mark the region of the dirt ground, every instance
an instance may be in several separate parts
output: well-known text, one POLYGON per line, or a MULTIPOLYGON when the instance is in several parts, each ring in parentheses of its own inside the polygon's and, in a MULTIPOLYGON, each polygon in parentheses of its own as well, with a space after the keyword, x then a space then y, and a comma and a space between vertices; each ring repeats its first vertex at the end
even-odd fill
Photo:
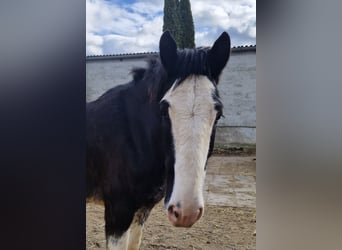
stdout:
MULTIPOLYGON (((256 190, 255 192, 256 173, 255 156, 242 157, 232 156, 212 156, 208 163, 205 190, 205 201, 206 203, 203 217, 190 228, 176 228, 171 225, 168 220, 162 202, 157 205, 152 211, 145 225, 141 247, 140 250, 164 250, 168 249, 173 250, 198 249, 207 250, 211 249, 215 250, 232 249, 237 250, 256 249, 256 237, 255 233, 256 225, 256 190)), ((86 217, 87 249, 105 249, 104 219, 103 218, 104 210, 102 206, 88 203, 86 210, 87 212, 86 217)))

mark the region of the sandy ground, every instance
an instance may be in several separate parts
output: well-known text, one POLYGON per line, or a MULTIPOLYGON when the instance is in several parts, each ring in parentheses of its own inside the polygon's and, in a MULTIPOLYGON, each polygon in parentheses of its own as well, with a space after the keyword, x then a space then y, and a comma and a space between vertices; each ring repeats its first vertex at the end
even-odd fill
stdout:
MULTIPOLYGON (((256 249, 256 238, 255 234, 256 222, 256 194, 255 187, 256 180, 255 157, 251 156, 247 157, 242 157, 212 156, 208 163, 205 190, 205 198, 206 204, 203 217, 192 227, 187 229, 174 227, 169 223, 164 210, 162 201, 153 209, 144 229, 141 250, 192 249, 211 249, 215 250, 232 249, 239 250, 252 249, 256 249)), ((103 216, 104 210, 102 206, 91 204, 87 204, 87 226, 86 230, 87 236, 87 249, 105 249, 104 222, 103 216)))

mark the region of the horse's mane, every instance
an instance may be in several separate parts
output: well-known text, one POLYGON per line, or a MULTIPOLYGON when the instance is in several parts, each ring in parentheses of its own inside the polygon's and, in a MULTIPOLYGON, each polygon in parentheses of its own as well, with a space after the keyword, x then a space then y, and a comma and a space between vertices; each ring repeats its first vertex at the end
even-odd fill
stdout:
POLYGON ((190 75, 206 75, 210 78, 210 71, 207 62, 207 57, 209 48, 199 47, 201 48, 192 49, 188 49, 178 50, 177 57, 178 57, 175 71, 177 76, 175 77, 179 79, 178 83, 180 84, 185 78, 186 78, 190 75))
POLYGON ((159 58, 149 58, 147 61, 147 68, 138 67, 140 68, 133 68, 132 72, 133 80, 136 84, 145 83, 147 86, 149 96, 153 99, 156 98, 161 98, 164 93, 169 89, 176 79, 178 79, 176 86, 180 85, 184 79, 191 75, 206 75, 211 78, 210 70, 207 63, 207 56, 209 48, 200 47, 195 49, 185 49, 177 51, 177 63, 174 65, 175 69, 172 75, 168 74, 165 70, 159 58))
POLYGON ((156 99, 160 99, 163 92, 168 90, 166 89, 171 86, 167 86, 167 74, 162 65, 159 58, 149 58, 147 61, 147 67, 145 68, 140 67, 132 69, 131 73, 133 77, 133 81, 136 86, 141 86, 147 90, 147 95, 149 96, 150 102, 156 99))
POLYGON ((133 68, 131 72, 131 73, 133 76, 133 80, 136 82, 140 81, 143 78, 146 71, 146 69, 144 68, 133 68))

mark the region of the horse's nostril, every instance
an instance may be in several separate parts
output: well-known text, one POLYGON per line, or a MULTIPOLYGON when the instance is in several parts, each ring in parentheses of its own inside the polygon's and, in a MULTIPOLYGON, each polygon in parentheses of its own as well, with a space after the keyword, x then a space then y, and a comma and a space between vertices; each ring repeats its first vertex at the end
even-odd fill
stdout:
POLYGON ((174 205, 170 205, 168 208, 168 212, 171 213, 173 212, 174 205))
POLYGON ((179 211, 177 211, 177 207, 173 205, 170 205, 168 208, 168 212, 171 216, 175 216, 173 217, 177 219, 181 216, 180 215, 179 211))
POLYGON ((201 218, 201 217, 203 213, 203 208, 199 208, 199 211, 197 219, 201 218))

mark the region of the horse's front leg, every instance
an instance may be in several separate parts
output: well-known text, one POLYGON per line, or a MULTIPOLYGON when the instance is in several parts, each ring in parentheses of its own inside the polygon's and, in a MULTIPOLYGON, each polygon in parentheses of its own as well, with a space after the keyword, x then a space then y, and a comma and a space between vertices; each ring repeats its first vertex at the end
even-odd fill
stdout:
POLYGON ((106 238, 107 250, 128 250, 128 241, 130 232, 129 228, 134 216, 134 211, 128 203, 117 201, 111 201, 107 200, 105 203, 105 226, 106 238))
POLYGON ((106 234, 106 236, 107 250, 127 250, 128 248, 128 243, 129 231, 127 231, 120 235, 110 234, 106 234))
POLYGON ((151 210, 152 209, 146 208, 140 208, 135 214, 132 224, 131 224, 129 229, 128 246, 128 250, 139 250, 141 242, 143 228, 144 224, 148 217, 151 210))

